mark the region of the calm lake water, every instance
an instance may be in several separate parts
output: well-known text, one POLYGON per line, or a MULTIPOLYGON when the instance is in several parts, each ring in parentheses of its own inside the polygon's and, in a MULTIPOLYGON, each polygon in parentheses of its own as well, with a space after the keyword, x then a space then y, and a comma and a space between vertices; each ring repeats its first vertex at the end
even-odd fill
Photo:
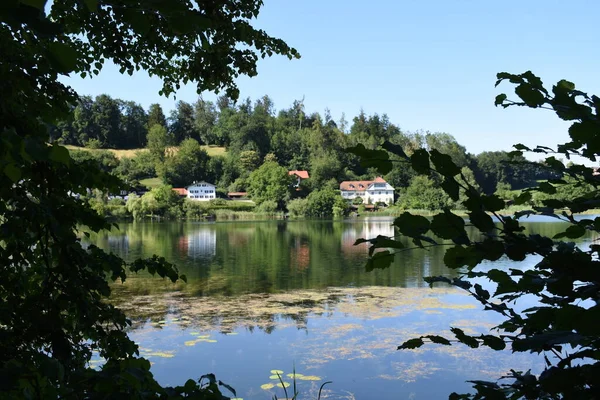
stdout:
MULTIPOLYGON (((448 287, 429 288, 422 277, 433 275, 456 276, 443 265, 443 249, 416 250, 398 255, 390 269, 367 273, 364 268, 368 253, 366 245, 352 246, 357 238, 393 235, 392 218, 383 217, 338 221, 290 221, 191 223, 121 223, 119 231, 92 236, 93 243, 128 260, 157 254, 176 264, 188 278, 188 284, 175 284, 142 274, 132 276, 123 284, 114 284, 113 300, 134 322, 130 335, 140 345, 141 353, 152 361, 154 374, 162 384, 175 385, 211 372, 237 390, 237 397, 245 399, 271 399, 274 393, 280 398, 285 396, 271 370, 281 370, 285 382, 293 383, 289 376, 295 367, 300 398, 315 399, 321 383, 331 381, 321 398, 338 399, 442 399, 452 392, 467 392, 471 387, 465 380, 480 379, 492 380, 513 369, 540 371, 544 362, 537 356, 455 346, 427 345, 417 350, 395 350, 404 340, 424 334, 450 334, 449 326, 459 327, 471 334, 488 332, 499 320, 460 290, 448 287)), ((564 224, 538 218, 527 224, 528 231, 551 236, 564 230, 564 224)), ((536 263, 535 257, 519 263, 502 260, 492 264, 494 268, 521 268, 536 263)))

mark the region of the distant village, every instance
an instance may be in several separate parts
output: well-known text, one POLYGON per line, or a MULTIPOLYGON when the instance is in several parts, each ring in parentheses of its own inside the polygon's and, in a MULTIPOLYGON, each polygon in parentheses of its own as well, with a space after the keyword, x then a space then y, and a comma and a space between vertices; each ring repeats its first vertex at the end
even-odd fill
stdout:
MULTIPOLYGON (((381 177, 377 177, 373 180, 349 181, 340 182, 339 187, 340 195, 351 204, 356 204, 361 202, 367 208, 377 205, 383 205, 388 206, 394 204, 394 195, 395 189, 381 177)), ((172 188, 176 193, 182 197, 195 201, 209 201, 217 198, 217 188, 214 184, 202 181, 203 182, 196 182, 184 188, 172 188)), ((309 175, 308 171, 300 170, 294 170, 287 173, 295 179, 293 186, 299 188, 303 180, 309 179, 309 175)), ((227 197, 232 200, 251 201, 248 192, 228 192, 227 197)))

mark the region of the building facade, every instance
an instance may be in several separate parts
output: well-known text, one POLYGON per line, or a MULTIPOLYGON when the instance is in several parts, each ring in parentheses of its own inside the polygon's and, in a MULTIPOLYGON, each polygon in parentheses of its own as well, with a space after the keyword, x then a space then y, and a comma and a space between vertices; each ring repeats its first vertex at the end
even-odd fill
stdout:
POLYGON ((207 201, 211 200, 216 199, 216 186, 210 183, 204 182, 199 182, 189 186, 186 188, 187 192, 187 198, 192 200, 199 201, 207 201))
POLYGON ((372 204, 383 203, 390 205, 394 203, 394 188, 390 185, 381 177, 377 177, 374 181, 345 181, 340 184, 340 191, 343 198, 349 201, 352 201, 359 197, 362 199, 363 204, 372 204))

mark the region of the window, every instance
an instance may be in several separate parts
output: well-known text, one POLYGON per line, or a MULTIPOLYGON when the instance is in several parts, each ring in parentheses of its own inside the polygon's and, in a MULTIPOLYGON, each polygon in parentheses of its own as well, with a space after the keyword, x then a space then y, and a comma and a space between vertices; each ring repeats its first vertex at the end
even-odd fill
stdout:
POLYGON ((352 184, 350 184, 349 186, 350 188, 354 188, 356 187, 352 184))

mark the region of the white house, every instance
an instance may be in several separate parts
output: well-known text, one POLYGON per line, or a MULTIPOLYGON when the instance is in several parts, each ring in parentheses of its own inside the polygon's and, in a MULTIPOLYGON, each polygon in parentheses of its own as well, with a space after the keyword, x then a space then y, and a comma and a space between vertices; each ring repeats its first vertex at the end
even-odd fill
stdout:
POLYGON ((394 203, 394 188, 390 185, 381 177, 377 177, 374 181, 345 181, 340 184, 340 191, 343 198, 347 200, 351 201, 358 197, 362 198, 363 204, 374 204, 381 202, 390 205, 394 203))
POLYGON ((216 186, 212 184, 202 181, 204 182, 195 183, 191 185, 186 188, 187 192, 187 198, 197 201, 208 201, 216 198, 216 186))

